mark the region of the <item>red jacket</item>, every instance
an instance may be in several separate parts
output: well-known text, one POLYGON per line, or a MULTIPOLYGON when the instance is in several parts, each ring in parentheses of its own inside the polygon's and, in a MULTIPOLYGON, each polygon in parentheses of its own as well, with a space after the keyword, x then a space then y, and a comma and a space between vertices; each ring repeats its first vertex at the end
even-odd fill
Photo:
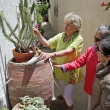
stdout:
POLYGON ((92 95, 92 87, 93 83, 96 73, 96 66, 98 62, 98 59, 95 47, 93 46, 89 47, 88 47, 85 53, 81 55, 78 59, 70 63, 67 63, 63 65, 63 69, 66 71, 69 71, 77 68, 84 67, 82 66, 86 65, 86 72, 85 79, 84 88, 85 92, 91 95, 92 95))

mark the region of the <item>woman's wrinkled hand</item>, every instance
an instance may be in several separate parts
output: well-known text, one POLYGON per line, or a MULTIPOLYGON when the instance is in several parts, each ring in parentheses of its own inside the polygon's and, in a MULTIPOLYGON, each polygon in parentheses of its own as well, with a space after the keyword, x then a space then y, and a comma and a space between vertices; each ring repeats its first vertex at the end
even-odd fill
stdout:
POLYGON ((39 30, 34 27, 33 30, 35 34, 35 35, 39 37, 41 35, 39 31, 39 30))
POLYGON ((52 64, 52 66, 53 66, 60 69, 62 68, 62 65, 59 65, 52 60, 50 60, 52 64))
POLYGON ((53 53, 49 53, 41 52, 40 57, 39 55, 40 60, 47 60, 53 56, 53 53))

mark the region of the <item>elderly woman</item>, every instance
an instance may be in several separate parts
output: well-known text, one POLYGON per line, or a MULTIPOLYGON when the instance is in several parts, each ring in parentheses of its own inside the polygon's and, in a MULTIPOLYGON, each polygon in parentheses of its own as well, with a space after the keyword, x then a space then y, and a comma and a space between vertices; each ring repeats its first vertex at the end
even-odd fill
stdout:
POLYGON ((92 104, 91 106, 91 110, 110 110, 110 35, 109 38, 103 39, 100 43, 99 47, 99 51, 97 51, 98 59, 99 63, 100 62, 97 66, 96 78, 95 79, 93 84, 92 95, 91 100, 92 98, 91 102, 92 104))
MULTIPOLYGON (((48 60, 46 59, 53 57, 54 57, 54 61, 59 64, 62 64, 70 62, 76 60, 80 55, 81 50, 83 46, 83 39, 80 34, 80 30, 82 22, 81 17, 75 14, 76 13, 70 12, 72 13, 68 13, 64 18, 64 22, 65 24, 64 28, 64 32, 60 33, 52 38, 51 38, 47 41, 40 33, 36 28, 34 28, 34 32, 35 34, 39 39, 42 44, 46 47, 50 47, 52 49, 56 49, 56 52, 50 53, 46 53, 42 52, 40 55, 40 59, 48 60)), ((80 68, 76 69, 72 71, 69 71, 64 74, 60 69, 54 68, 55 77, 58 81, 59 86, 62 92, 62 94, 64 98, 67 105, 67 110, 72 110, 73 106, 73 102, 72 95, 73 90, 76 83, 81 81, 82 79, 83 81, 83 75, 81 73, 80 68)))

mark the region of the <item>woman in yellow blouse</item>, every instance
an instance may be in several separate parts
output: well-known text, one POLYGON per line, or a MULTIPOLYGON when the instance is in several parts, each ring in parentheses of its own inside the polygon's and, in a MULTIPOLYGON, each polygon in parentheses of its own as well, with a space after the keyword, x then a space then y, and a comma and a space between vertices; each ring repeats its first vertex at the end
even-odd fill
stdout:
MULTIPOLYGON (((77 59, 80 55, 81 50, 83 46, 83 39, 80 34, 80 30, 82 22, 82 21, 79 15, 74 14, 76 13, 70 12, 72 13, 68 13, 64 18, 64 22, 65 24, 64 28, 64 32, 60 33, 52 38, 51 38, 48 40, 45 39, 36 28, 34 28, 34 32, 35 34, 39 39, 42 44, 46 47, 50 47, 52 49, 56 49, 56 52, 50 53, 46 53, 42 52, 40 55, 40 59, 48 60, 46 59, 53 57, 54 57, 54 61, 58 64, 62 64, 70 62, 77 59)), ((64 97, 67 106, 67 110, 72 110, 73 106, 73 102, 72 95, 73 90, 76 83, 81 81, 82 79, 83 81, 83 75, 81 73, 80 68, 79 68, 75 70, 64 73, 59 69, 56 68, 54 69, 55 77, 58 81, 59 87, 61 88, 63 97, 64 97)))

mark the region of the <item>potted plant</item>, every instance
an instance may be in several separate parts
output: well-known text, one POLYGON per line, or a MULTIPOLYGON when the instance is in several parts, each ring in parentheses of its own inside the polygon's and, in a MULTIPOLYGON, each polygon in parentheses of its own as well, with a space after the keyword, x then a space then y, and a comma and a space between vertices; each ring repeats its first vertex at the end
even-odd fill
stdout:
POLYGON ((40 97, 35 97, 33 98, 28 96, 24 96, 24 97, 19 98, 23 101, 22 102, 15 105, 12 110, 50 110, 49 107, 48 109, 44 103, 43 99, 40 97))
POLYGON ((16 28, 12 28, 10 24, 7 20, 5 16, 4 15, 3 11, 0 11, 0 25, 2 28, 2 32, 6 38, 14 44, 15 48, 14 50, 13 48, 13 54, 16 61, 19 62, 25 61, 26 59, 26 61, 30 59, 34 56, 35 52, 35 49, 33 44, 34 38, 33 25, 33 21, 31 19, 32 13, 34 12, 35 4, 33 1, 32 7, 28 8, 29 7, 28 4, 28 0, 20 0, 19 7, 19 12, 21 20, 21 25, 20 27, 20 23, 17 23, 15 27, 16 28), (10 33, 8 34, 7 34, 5 26, 7 26, 8 30, 9 28, 10 33), (21 56, 24 55, 21 61, 18 59, 16 59, 17 57, 21 56), (17 34, 16 35, 16 30, 19 29, 19 33, 17 34), (29 55, 27 59, 26 57, 27 53, 26 55, 27 52, 29 55), (15 56, 16 55, 18 56, 15 56), (25 57, 25 60, 24 59, 25 57))
POLYGON ((0 24, 2 28, 2 31, 5 37, 15 45, 15 49, 13 49, 13 56, 15 53, 19 56, 21 56, 22 53, 24 56, 24 57, 17 60, 16 57, 16 56, 8 61, 7 72, 7 80, 11 79, 12 77, 12 81, 9 82, 7 86, 8 86, 8 91, 9 101, 12 109, 18 102, 19 104, 20 100, 19 98, 28 95, 31 97, 40 97, 44 100, 45 106, 46 104, 48 108, 49 107, 52 100, 54 84, 53 79, 52 69, 49 61, 44 62, 43 60, 39 61, 38 56, 38 55, 40 52, 38 48, 35 48, 35 46, 33 42, 34 40, 33 26, 33 22, 31 19, 32 12, 34 11, 35 3, 33 3, 31 8, 29 10, 27 0, 20 0, 19 7, 20 14, 21 20, 21 25, 19 28, 19 24, 16 25, 15 28, 12 28, 10 24, 5 17, 2 11, 0 11, 0 24), (26 59, 26 53, 33 54, 29 56, 29 59, 24 60, 25 57, 26 59), (8 35, 5 28, 6 25, 9 29, 10 33, 8 35), (16 30, 19 29, 20 27, 20 30, 18 34, 16 34, 16 30), (21 62, 20 59, 23 59, 21 62), (37 49, 37 53, 36 51, 37 49))
POLYGON ((42 15, 43 19, 43 21, 49 22, 48 21, 48 15, 47 17, 48 8, 51 6, 49 4, 43 3, 40 5, 36 6, 36 11, 42 15))
POLYGON ((37 19, 38 29, 42 35, 44 34, 44 30, 42 25, 43 21, 43 17, 42 17, 41 13, 37 12, 37 19))
POLYGON ((42 17, 44 14, 47 14, 48 6, 48 4, 42 3, 41 5, 37 5, 36 8, 37 12, 41 13, 42 17))

